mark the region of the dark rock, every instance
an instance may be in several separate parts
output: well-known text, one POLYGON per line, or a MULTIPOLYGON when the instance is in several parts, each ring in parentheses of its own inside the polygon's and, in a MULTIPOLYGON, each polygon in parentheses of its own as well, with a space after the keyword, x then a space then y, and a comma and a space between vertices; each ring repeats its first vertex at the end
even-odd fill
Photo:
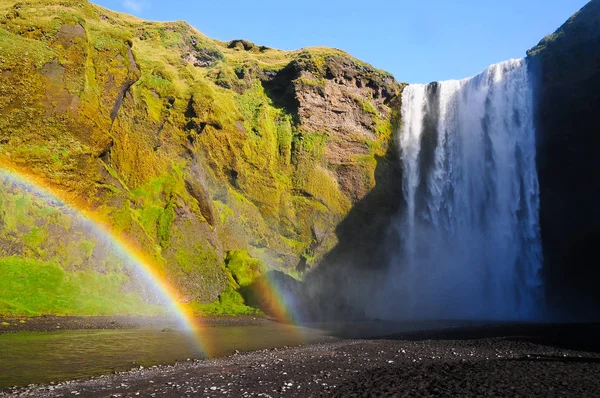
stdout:
POLYGON ((600 169, 600 158, 597 153, 600 143, 600 124, 598 118, 600 107, 600 0, 592 0, 553 34, 544 39, 527 53, 532 74, 537 77, 536 87, 537 135, 537 160, 541 199, 540 220, 545 262, 545 276, 547 283, 547 296, 552 309, 564 316, 589 317, 598 317, 597 309, 600 305, 600 290, 597 285, 600 280, 600 252, 597 247, 600 230, 600 209, 598 202, 600 195, 600 181, 597 174, 600 169))

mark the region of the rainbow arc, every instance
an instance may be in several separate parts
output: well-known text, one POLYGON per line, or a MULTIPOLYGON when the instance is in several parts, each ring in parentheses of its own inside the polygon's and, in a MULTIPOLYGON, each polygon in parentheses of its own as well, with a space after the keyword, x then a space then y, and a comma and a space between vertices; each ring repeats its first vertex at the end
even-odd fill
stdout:
MULTIPOLYGON (((122 234, 118 233, 99 216, 85 208, 89 205, 75 196, 56 189, 39 177, 0 162, 0 181, 5 180, 46 201, 51 206, 60 207, 62 211, 71 213, 100 240, 110 242, 116 253, 136 270, 146 280, 160 300, 165 303, 178 320, 181 326, 193 335, 194 340, 200 349, 209 356, 211 343, 206 333, 202 333, 206 326, 202 322, 200 317, 181 301, 178 291, 168 280, 161 268, 135 244, 122 234)), ((287 307, 285 298, 267 275, 257 282, 259 293, 263 298, 267 311, 278 320, 290 326, 289 332, 297 336, 299 344, 302 339, 296 328, 293 327, 294 319, 287 307)))

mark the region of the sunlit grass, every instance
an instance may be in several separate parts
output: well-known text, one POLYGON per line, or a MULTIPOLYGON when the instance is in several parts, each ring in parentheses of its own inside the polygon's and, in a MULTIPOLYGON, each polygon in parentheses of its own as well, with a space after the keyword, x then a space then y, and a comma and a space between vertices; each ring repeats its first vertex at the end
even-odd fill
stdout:
POLYGON ((135 293, 126 293, 121 290, 126 275, 114 273, 102 274, 91 271, 68 273, 59 264, 15 257, 0 258, 0 314, 7 315, 27 315, 34 316, 47 314, 52 315, 126 315, 130 314, 149 315, 156 315, 163 310, 159 307, 147 304, 135 293))

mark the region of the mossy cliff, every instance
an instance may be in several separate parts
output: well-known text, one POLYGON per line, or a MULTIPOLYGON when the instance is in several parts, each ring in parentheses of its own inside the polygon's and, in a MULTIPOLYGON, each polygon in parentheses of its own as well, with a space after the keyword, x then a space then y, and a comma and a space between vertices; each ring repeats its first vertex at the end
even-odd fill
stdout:
MULTIPOLYGON (((321 257, 337 243, 335 229, 351 208, 374 188, 376 164, 387 156, 396 116, 393 111, 403 87, 387 74, 334 49, 315 48, 286 52, 258 46, 243 40, 224 43, 206 37, 184 22, 157 23, 119 14, 81 0, 14 1, 0 0, 0 163, 24 171, 67 196, 77 198, 80 205, 103 219, 110 227, 150 256, 178 289, 184 302, 209 303, 238 286, 225 262, 228 251, 245 250, 269 269, 300 272, 319 263, 321 257)), ((50 261, 71 274, 83 270, 105 274, 122 271, 101 255, 90 255, 95 246, 90 235, 51 240, 50 236, 71 237, 69 222, 11 188, 0 199, 0 256, 35 261, 50 261), (21 206, 21 222, 15 218, 14 206, 21 206), (82 250, 65 250, 75 245, 82 250)))
POLYGON ((554 33, 545 38, 527 54, 534 75, 538 78, 536 90, 538 158, 541 206, 540 219, 545 262, 544 268, 549 302, 553 310, 559 310, 563 316, 597 318, 600 304, 600 292, 598 285, 600 278, 600 258, 597 238, 600 231, 600 209, 597 204, 600 193, 600 182, 598 175, 600 160, 597 151, 600 146, 600 125, 598 121, 598 113, 600 109, 600 0, 592 0, 554 33))

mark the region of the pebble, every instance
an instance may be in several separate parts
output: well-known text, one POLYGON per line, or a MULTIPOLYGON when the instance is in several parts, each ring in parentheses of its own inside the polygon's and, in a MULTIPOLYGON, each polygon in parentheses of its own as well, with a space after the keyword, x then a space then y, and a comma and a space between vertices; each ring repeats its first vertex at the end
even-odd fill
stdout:
POLYGON ((350 340, 277 350, 264 350, 211 360, 181 362, 175 366, 159 366, 79 381, 60 383, 53 385, 10 389, 5 391, 24 397, 56 397, 70 393, 74 395, 121 396, 118 392, 125 388, 134 390, 128 394, 161 397, 196 396, 286 396, 299 397, 332 394, 335 398, 364 394, 367 390, 371 395, 390 396, 392 391, 411 391, 411 395, 480 395, 484 392, 500 396, 509 389, 512 396, 530 396, 542 390, 558 396, 590 396, 600 389, 600 354, 557 350, 552 347, 508 340, 485 339, 460 341, 422 341, 350 340), (577 379, 578 383, 568 383, 569 376, 577 379), (529 372, 535 376, 531 380, 526 378, 529 372), (543 358, 556 358, 552 362, 543 358))

